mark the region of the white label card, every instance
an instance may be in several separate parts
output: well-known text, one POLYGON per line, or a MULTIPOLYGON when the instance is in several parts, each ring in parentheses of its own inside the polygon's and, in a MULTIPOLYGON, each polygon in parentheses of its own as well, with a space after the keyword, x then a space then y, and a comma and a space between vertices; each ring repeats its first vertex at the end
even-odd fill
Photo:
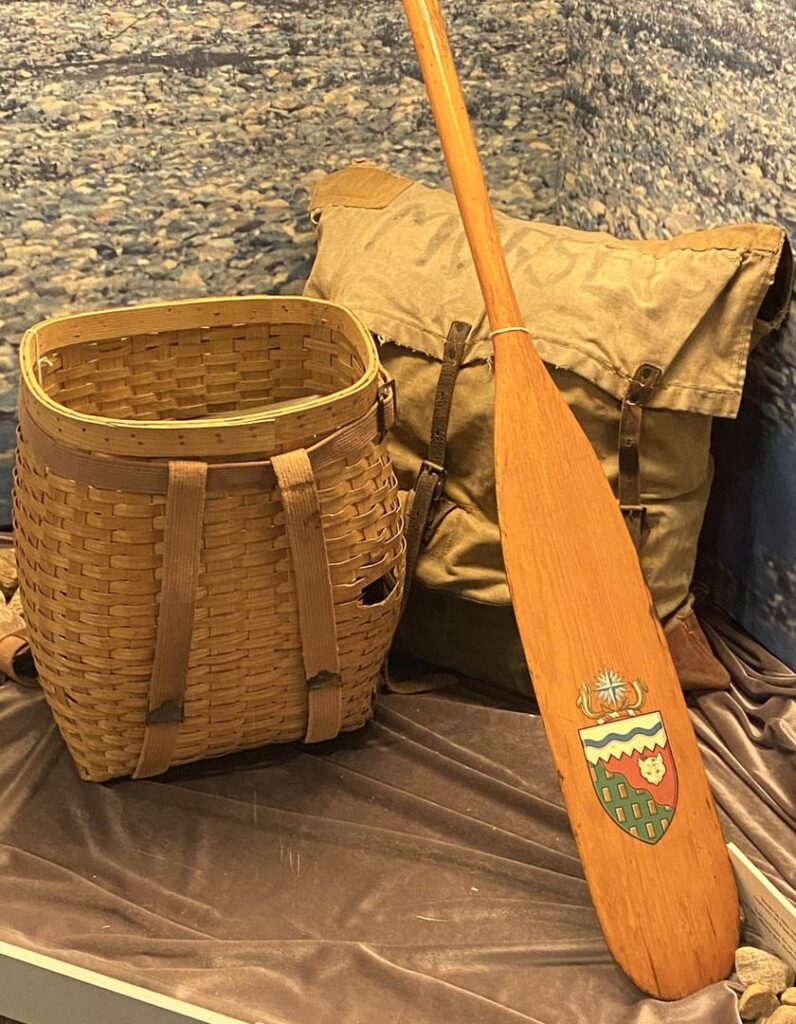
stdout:
POLYGON ((728 848, 738 884, 741 901, 744 909, 747 930, 760 940, 761 945, 777 955, 796 969, 796 908, 754 865, 734 844, 729 843, 728 848))

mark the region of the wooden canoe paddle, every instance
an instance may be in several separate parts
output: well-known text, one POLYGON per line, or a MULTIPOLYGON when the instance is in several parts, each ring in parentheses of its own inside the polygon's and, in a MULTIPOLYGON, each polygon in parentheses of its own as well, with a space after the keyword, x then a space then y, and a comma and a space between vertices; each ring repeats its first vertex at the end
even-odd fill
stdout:
POLYGON ((438 0, 403 0, 483 294, 495 350, 495 466, 501 539, 514 609, 541 713, 596 911, 609 948, 620 965, 641 989, 663 999, 680 998, 729 975, 738 938, 739 910, 734 877, 682 691, 629 534, 601 466, 533 346, 512 288, 438 0))

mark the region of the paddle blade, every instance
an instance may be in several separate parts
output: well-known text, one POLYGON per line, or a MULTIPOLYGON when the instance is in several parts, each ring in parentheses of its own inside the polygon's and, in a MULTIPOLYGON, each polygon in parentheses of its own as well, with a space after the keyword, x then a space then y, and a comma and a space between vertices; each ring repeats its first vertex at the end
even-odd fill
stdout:
POLYGON ((543 719, 592 897, 608 946, 627 974, 644 990, 666 1000, 682 997, 729 975, 738 938, 739 912, 734 879, 695 737, 662 628, 656 616, 633 545, 602 470, 589 443, 538 360, 525 333, 496 336, 496 390, 495 459, 502 543, 515 613, 543 719))

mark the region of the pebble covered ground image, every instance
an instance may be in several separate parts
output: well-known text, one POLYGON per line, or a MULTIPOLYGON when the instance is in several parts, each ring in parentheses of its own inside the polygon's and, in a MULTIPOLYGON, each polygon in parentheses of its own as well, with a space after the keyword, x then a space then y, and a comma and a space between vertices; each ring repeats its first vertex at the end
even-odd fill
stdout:
MULTIPOLYGON (((399 0, 191 0, 18 0, 0 5, 0 452, 0 521, 7 524, 15 417, 17 348, 24 329, 46 316, 144 300, 219 294, 299 292, 311 266, 315 241, 306 210, 308 190, 321 175, 363 157, 433 185, 448 181, 399 0)), ((506 212, 629 237, 664 236, 730 221, 766 220, 796 229, 793 165, 796 155, 794 10, 779 0, 541 0, 449 0, 444 6, 495 204, 506 212)), ((738 617, 755 617, 781 655, 796 655, 796 636, 786 608, 796 589, 794 532, 760 526, 754 533, 755 564, 730 566, 738 617)), ((794 334, 791 327, 759 352, 750 371, 757 408, 767 424, 768 478, 786 480, 796 467, 794 334)), ((795 497, 784 485, 768 499, 792 517, 795 497)))

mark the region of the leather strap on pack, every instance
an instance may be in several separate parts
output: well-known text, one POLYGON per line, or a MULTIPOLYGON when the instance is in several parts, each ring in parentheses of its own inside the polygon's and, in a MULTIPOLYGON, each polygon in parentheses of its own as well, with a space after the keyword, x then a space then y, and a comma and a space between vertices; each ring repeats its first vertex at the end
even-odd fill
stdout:
POLYGON ((406 562, 406 579, 402 607, 406 605, 425 534, 443 490, 446 477, 445 462, 449 419, 456 380, 464 356, 466 342, 472 328, 466 322, 452 321, 445 343, 443 360, 436 389, 427 457, 422 462, 415 484, 407 517, 406 534, 407 557, 406 562))
POLYGON ((168 768, 173 758, 180 723, 184 720, 184 702, 192 635, 202 540, 207 464, 195 461, 172 461, 168 467, 169 479, 166 501, 161 592, 153 668, 149 688, 144 739, 134 777, 141 778, 159 774, 168 768))
POLYGON ((619 466, 618 489, 618 498, 621 510, 635 546, 639 547, 642 539, 647 509, 641 502, 640 457, 640 443, 642 424, 643 406, 650 400, 662 376, 661 369, 651 364, 643 363, 636 370, 630 381, 622 405, 620 417, 618 457, 619 466))
POLYGON ((273 458, 271 462, 282 499, 291 554, 297 602, 304 667, 308 690, 308 718, 305 742, 316 742, 332 738, 339 733, 342 720, 342 691, 332 583, 328 558, 322 526, 322 516, 313 468, 306 449, 299 449, 273 458))
MULTIPOLYGON (((464 357, 466 342, 472 329, 470 324, 460 321, 453 321, 448 331, 435 395, 427 456, 421 464, 407 511, 405 532, 406 546, 406 571, 401 613, 406 606, 424 539, 443 491, 446 477, 445 463, 449 420, 456 380, 464 357)), ((389 652, 382 665, 382 685, 390 692, 409 694, 437 691, 455 682, 453 675, 439 673, 425 674, 419 677, 398 679, 393 676, 389 652)))

